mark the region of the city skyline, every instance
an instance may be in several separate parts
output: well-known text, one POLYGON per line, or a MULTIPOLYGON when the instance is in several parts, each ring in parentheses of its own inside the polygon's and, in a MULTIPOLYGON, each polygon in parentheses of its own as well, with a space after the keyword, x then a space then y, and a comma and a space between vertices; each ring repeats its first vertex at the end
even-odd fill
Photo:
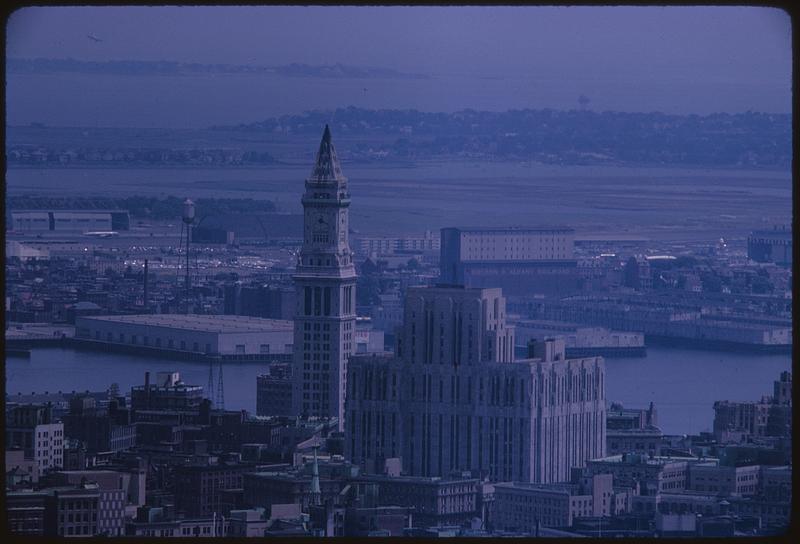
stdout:
POLYGON ((793 208, 790 19, 780 9, 740 7, 26 7, 12 14, 8 22, 5 263, 5 493, 8 535, 55 538, 96 537, 410 537, 771 538, 792 531, 793 208))

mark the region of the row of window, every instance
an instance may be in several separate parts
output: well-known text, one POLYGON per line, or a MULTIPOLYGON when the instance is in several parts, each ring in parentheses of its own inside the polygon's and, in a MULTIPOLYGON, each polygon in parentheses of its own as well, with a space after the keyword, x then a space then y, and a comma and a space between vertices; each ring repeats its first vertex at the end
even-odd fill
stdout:
POLYGON ((70 526, 65 529, 64 527, 59 528, 59 533, 61 536, 68 535, 89 535, 94 534, 94 530, 90 532, 90 526, 86 525, 81 526, 76 527, 70 526))

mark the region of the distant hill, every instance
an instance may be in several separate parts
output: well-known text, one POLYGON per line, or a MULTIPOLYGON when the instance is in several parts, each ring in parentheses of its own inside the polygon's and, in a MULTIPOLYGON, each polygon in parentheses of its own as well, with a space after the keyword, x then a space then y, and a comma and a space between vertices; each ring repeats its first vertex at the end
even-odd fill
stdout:
POLYGON ((383 144, 357 143, 347 151, 353 158, 392 157, 410 159, 449 156, 466 156, 478 158, 533 160, 547 163, 570 164, 601 164, 685 165, 727 167, 784 168, 790 166, 792 155, 792 115, 747 112, 734 114, 721 113, 708 115, 670 115, 657 112, 648 113, 538 110, 529 109, 494 112, 467 110, 454 113, 430 113, 413 110, 370 110, 350 107, 329 111, 312 111, 299 115, 287 115, 248 124, 212 128, 219 130, 305 134, 315 134, 330 121, 336 137, 351 136, 363 140, 373 137, 383 144))
MULTIPOLYGON (((94 197, 95 198, 83 197, 45 196, 32 194, 11 196, 6 199, 6 209, 47 210, 69 209, 73 210, 96 209, 127 209, 132 217, 159 220, 167 220, 181 217, 184 199, 172 195, 161 198, 146 196, 134 196, 114 198, 94 197)), ((195 201, 199 217, 212 216, 225 216, 271 212, 276 211, 273 201, 238 198, 200 198, 195 201)))
POLYGON ((277 66, 218 64, 185 63, 170 61, 145 61, 129 60, 107 61, 85 61, 68 58, 64 59, 40 58, 33 59, 11 58, 6 60, 6 70, 8 74, 28 74, 79 73, 101 75, 134 75, 138 76, 157 75, 226 74, 273 74, 289 77, 338 78, 426 79, 430 76, 422 74, 410 74, 384 68, 349 66, 340 64, 315 66, 295 63, 277 66))

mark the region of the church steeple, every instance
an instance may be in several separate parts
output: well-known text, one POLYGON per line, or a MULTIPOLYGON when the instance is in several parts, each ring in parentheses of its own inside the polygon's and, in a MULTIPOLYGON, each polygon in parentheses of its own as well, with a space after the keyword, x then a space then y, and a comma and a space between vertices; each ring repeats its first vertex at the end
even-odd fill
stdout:
POLYGON ((345 181, 335 149, 333 145, 329 126, 326 124, 320 145, 317 155, 315 164, 308 181, 319 183, 345 181))
POLYGON ((317 455, 317 444, 313 448, 313 455, 312 476, 310 493, 311 495, 311 502, 316 506, 320 505, 321 501, 321 490, 320 485, 318 464, 317 455))

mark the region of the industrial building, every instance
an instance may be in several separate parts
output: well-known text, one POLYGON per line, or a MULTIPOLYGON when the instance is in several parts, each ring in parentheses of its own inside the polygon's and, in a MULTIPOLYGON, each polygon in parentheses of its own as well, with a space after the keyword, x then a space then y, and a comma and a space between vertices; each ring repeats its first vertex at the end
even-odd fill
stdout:
POLYGON ((643 333, 614 331, 601 327, 588 327, 577 324, 556 321, 521 319, 514 323, 516 330, 517 351, 523 350, 530 340, 542 341, 550 337, 564 337, 567 357, 601 356, 606 357, 639 357, 647 355, 643 333))
POLYGON ((240 316, 157 314, 148 315, 93 316, 76 318, 76 341, 101 347, 121 349, 143 353, 173 354, 196 359, 212 357, 225 360, 256 361, 291 360, 293 345, 293 323, 289 321, 240 316))
POLYGON ((354 240, 354 250, 362 255, 382 255, 413 251, 430 252, 439 252, 441 248, 440 237, 438 234, 430 231, 426 231, 421 235, 391 236, 361 236, 354 240))
POLYGON ((785 226, 775 227, 771 230, 761 230, 753 231, 748 238, 748 258, 754 261, 763 263, 770 262, 778 264, 791 266, 792 262, 792 230, 785 226))
POLYGON ((579 285, 578 266, 573 254, 574 230, 566 227, 542 227, 536 228, 506 227, 500 228, 476 227, 472 228, 443 228, 441 232, 440 277, 442 283, 463 285, 469 287, 500 287, 506 295, 527 295, 535 293, 569 292, 577 289, 579 285))
POLYGON ((69 232, 112 231, 129 230, 130 220, 128 210, 107 210, 87 209, 85 210, 10 210, 7 228, 15 232, 42 232, 46 231, 69 232))

